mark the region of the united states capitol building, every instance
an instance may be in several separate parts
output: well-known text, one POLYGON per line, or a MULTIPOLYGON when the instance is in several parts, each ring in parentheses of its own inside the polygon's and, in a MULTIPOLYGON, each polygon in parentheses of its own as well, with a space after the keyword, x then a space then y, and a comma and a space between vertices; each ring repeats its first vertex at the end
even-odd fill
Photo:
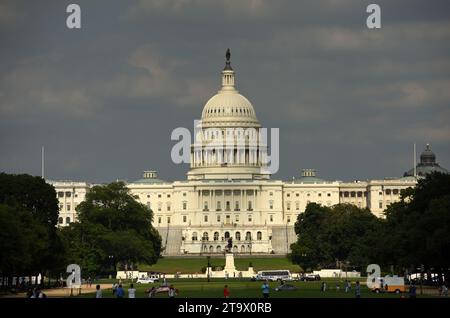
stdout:
MULTIPOLYGON (((231 237, 234 254, 283 254, 289 251, 290 244, 296 240, 294 225, 299 214, 304 212, 307 204, 313 202, 329 207, 341 203, 350 203, 362 208, 367 208, 378 217, 383 217, 383 211, 391 203, 399 200, 401 189, 415 186, 418 177, 432 171, 448 172, 436 163, 436 157, 428 144, 420 157, 420 163, 401 177, 362 181, 347 182, 327 180, 318 177, 314 169, 303 169, 295 180, 284 181, 271 179, 271 174, 266 166, 267 146, 260 138, 259 131, 262 127, 257 118, 255 110, 250 101, 236 90, 235 73, 231 66, 229 51, 225 67, 222 72, 222 87, 204 106, 200 123, 201 127, 191 147, 190 168, 186 180, 169 182, 159 178, 156 171, 144 171, 142 178, 126 185, 141 203, 152 209, 154 216, 154 225, 161 235, 165 255, 193 255, 223 253, 231 237), (218 147, 220 136, 236 141, 235 147, 218 147), (251 132, 241 135, 241 127, 251 132)), ((85 182, 47 181, 55 187, 60 205, 59 225, 64 226, 77 220, 76 207, 94 185, 85 182)))

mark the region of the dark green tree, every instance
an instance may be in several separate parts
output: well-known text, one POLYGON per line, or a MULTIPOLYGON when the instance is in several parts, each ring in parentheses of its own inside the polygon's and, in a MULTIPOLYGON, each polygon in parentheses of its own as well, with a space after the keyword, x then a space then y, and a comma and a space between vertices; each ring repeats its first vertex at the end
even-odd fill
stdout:
POLYGON ((309 203, 304 214, 299 214, 297 221, 295 225, 295 230, 298 236, 298 241, 291 246, 292 253, 291 256, 293 262, 306 269, 324 268, 337 266, 345 269, 349 266, 361 268, 371 262, 375 255, 377 232, 378 234, 381 225, 379 220, 367 209, 361 209, 353 205, 347 204, 342 204, 331 207, 324 207, 314 203, 309 203))
POLYGON ((416 187, 402 192, 400 201, 389 206, 386 210, 386 223, 380 244, 384 245, 383 259, 385 263, 394 265, 398 268, 417 270, 423 264, 426 271, 444 274, 447 281, 449 281, 450 253, 450 210, 450 175, 436 172, 428 175, 424 178, 419 180, 416 187))
POLYGON ((28 175, 15 175, 0 173, 0 226, 1 230, 0 248, 1 252, 0 263, 0 270, 3 275, 36 275, 40 273, 48 275, 59 271, 62 265, 62 245, 57 234, 56 224, 59 212, 55 189, 41 178, 28 175))
POLYGON ((107 272, 119 264, 135 268, 138 263, 154 264, 160 256, 161 248, 161 238, 157 231, 152 225, 152 212, 148 207, 136 201, 122 181, 102 186, 95 186, 87 195, 85 200, 77 207, 78 221, 61 230, 61 235, 66 246, 68 262, 78 263, 82 268, 82 273, 92 275, 107 272))

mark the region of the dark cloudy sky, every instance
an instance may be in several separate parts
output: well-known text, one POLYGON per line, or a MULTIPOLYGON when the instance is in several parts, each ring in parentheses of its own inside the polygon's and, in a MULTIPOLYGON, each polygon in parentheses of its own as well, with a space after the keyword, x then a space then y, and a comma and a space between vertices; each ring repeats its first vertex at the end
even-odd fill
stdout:
POLYGON ((135 180, 145 168, 158 170, 160 177, 169 180, 184 179, 188 166, 172 164, 170 132, 176 127, 192 127, 194 119, 199 119, 204 103, 218 90, 225 49, 230 47, 239 91, 253 103, 258 117, 264 126, 280 128, 280 170, 274 178, 290 179, 303 168, 316 168, 322 178, 346 180, 400 176, 412 166, 413 142, 418 143, 418 153, 429 141, 441 166, 450 167, 450 1, 389 1, 333 0, 291 1, 238 0, 232 1, 195 0, 115 1, 108 0, 0 1, 0 171, 40 175, 40 146, 46 148, 46 178, 105 182, 120 179, 135 180), (70 30, 65 27, 66 7, 70 3, 80 4, 82 11, 82 30, 70 30), (374 1, 382 7, 382 30, 366 29, 366 6, 374 1))

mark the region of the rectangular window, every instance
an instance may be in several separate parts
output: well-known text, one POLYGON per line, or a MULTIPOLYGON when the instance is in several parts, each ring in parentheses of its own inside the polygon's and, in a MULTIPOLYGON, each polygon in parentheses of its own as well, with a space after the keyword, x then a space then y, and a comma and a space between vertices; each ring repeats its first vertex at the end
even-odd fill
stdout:
POLYGON ((187 208, 187 202, 183 202, 183 210, 186 210, 187 208))
POLYGON ((210 210, 208 208, 208 203, 206 200, 204 203, 204 209, 202 210, 206 211, 210 210))
POLYGON ((150 210, 151 208, 151 202, 147 202, 147 206, 150 210))
POLYGON ((381 200, 379 203, 379 208, 382 209, 383 208, 383 204, 381 200))
POLYGON ((162 220, 162 218, 160 217, 158 217, 158 224, 161 224, 162 220))
POLYGON ((248 222, 252 222, 252 216, 250 213, 248 216, 248 222))
POLYGON ((70 211, 71 209, 71 205, 69 204, 67 204, 67 211, 70 211))
POLYGON ((167 204, 167 211, 170 211, 171 209, 171 205, 169 204, 167 204))
POLYGON ((289 202, 287 202, 286 206, 288 211, 289 210, 291 209, 291 203, 289 202))
POLYGON ((63 204, 60 204, 59 207, 60 210, 63 210, 64 206, 63 204))
POLYGON ((219 215, 217 215, 217 222, 220 223, 221 221, 221 216, 219 215))
POLYGON ((300 203, 298 202, 296 202, 296 210, 299 210, 300 203))
POLYGON ((170 217, 167 217, 167 222, 169 225, 171 220, 170 217))
POLYGON ((216 209, 217 211, 221 211, 221 201, 217 201, 217 205, 216 209))
POLYGON ((235 211, 239 211, 240 210, 239 207, 239 201, 236 201, 235 204, 235 211))
POLYGON ((254 210, 252 208, 252 201, 249 201, 248 204, 248 210, 250 211, 254 210))
POLYGON ((204 222, 208 222, 208 215, 204 215, 204 222))
POLYGON ((183 218, 183 223, 186 223, 187 221, 187 216, 184 215, 183 218))
POLYGON ((235 215, 235 222, 239 222, 239 215, 235 215))
POLYGON ((269 201, 269 209, 271 209, 272 211, 273 207, 273 201, 271 201, 273 200, 269 201))
POLYGON ((290 223, 291 219, 291 217, 289 216, 287 216, 287 223, 290 223))
POLYGON ((273 222, 273 215, 270 215, 270 222, 273 222))
POLYGON ((169 194, 167 194, 167 198, 170 198, 172 196, 169 194))

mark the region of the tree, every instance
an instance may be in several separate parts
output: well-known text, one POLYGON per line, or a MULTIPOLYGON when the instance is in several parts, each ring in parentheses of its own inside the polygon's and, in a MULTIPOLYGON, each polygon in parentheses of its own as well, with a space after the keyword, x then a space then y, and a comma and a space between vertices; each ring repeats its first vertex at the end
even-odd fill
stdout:
POLYGON ((117 182, 102 186, 95 186, 87 195, 85 200, 77 207, 78 221, 61 230, 61 235, 66 246, 68 262, 78 263, 82 268, 82 272, 92 275, 100 273, 106 273, 111 267, 116 268, 117 264, 132 266, 136 268, 137 263, 143 262, 149 264, 155 263, 160 255, 161 249, 161 238, 157 231, 152 225, 153 214, 150 209, 136 200, 122 182, 117 182))
POLYGON ((0 248, 2 252, 0 258, 0 270, 2 274, 11 276, 20 275, 36 275, 40 273, 47 274, 58 271, 62 265, 61 250, 62 246, 57 234, 56 225, 59 212, 55 189, 41 178, 28 175, 15 175, 0 173, 0 226, 2 230, 0 234, 0 248))
POLYGON ((298 236, 298 241, 291 246, 292 252, 291 257, 293 261, 306 269, 312 269, 320 267, 332 267, 341 266, 341 264, 348 264, 354 267, 361 267, 371 262, 375 255, 373 251, 381 224, 379 220, 367 209, 362 209, 350 204, 340 204, 333 207, 324 207, 314 203, 309 203, 304 213, 299 215, 295 226, 295 230, 298 236))
POLYGON ((450 253, 450 211, 450 175, 434 172, 419 180, 416 187, 402 192, 400 201, 389 206, 386 210, 386 226, 382 235, 385 250, 383 256, 385 262, 402 268, 415 269, 424 264, 425 271, 443 273, 446 281, 449 281, 450 253))

